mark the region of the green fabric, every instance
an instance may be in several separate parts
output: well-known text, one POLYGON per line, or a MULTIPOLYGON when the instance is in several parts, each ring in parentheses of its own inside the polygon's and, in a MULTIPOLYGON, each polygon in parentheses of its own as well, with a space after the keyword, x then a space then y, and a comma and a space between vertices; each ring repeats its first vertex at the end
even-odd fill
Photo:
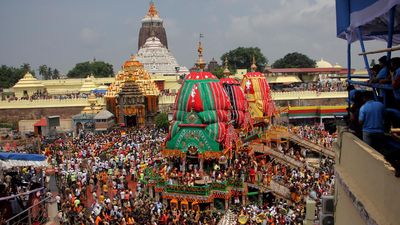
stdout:
POLYGON ((213 111, 209 110, 207 111, 199 112, 198 114, 201 119, 205 124, 216 123, 218 120, 217 111, 213 111))
POLYGON ((200 155, 206 151, 220 151, 220 144, 211 138, 206 131, 202 128, 190 127, 186 127, 185 129, 181 129, 175 136, 172 136, 172 140, 168 141, 166 145, 167 149, 179 149, 183 152, 187 152, 188 147, 192 146, 197 148, 200 155))
POLYGON ((219 82, 217 79, 208 79, 204 80, 186 80, 182 86, 176 103, 175 121, 171 127, 171 139, 166 142, 166 149, 176 150, 178 149, 183 152, 187 152, 188 147, 192 146, 197 148, 199 153, 201 154, 207 151, 221 151, 221 145, 218 141, 218 135, 219 128, 218 119, 218 115, 210 83, 219 82), (197 89, 201 99, 203 108, 204 111, 200 112, 188 111, 191 107, 187 107, 193 102, 190 101, 193 88, 197 84, 197 89), (178 127, 182 124, 206 124, 207 128, 195 127, 178 127))

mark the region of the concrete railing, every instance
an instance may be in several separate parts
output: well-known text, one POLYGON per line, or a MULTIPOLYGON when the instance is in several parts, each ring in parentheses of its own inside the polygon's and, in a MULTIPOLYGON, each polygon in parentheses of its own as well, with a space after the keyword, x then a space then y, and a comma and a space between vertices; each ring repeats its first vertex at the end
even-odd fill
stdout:
MULTIPOLYGON (((293 91, 291 92, 271 92, 272 99, 275 100, 297 100, 318 99, 324 99, 329 98, 333 99, 338 98, 346 98, 348 97, 348 93, 344 91, 342 92, 327 92, 305 91, 293 91)), ((162 104, 171 104, 175 103, 175 97, 177 96, 160 96, 159 99, 159 103, 162 104)))
MULTIPOLYGON (((5 101, 0 101, 0 109, 5 109, 26 108, 45 108, 60 107, 89 106, 89 103, 87 98, 74 98, 72 99, 49 99, 27 100, 5 101)), ((97 102, 101 105, 105 105, 105 103, 104 98, 97 98, 97 102)))
POLYGON ((269 154, 273 156, 279 160, 290 164, 298 168, 301 168, 305 166, 305 163, 302 162, 293 158, 282 153, 272 149, 262 144, 254 144, 253 146, 252 144, 253 151, 260 153, 269 154))
POLYGON ((312 99, 316 99, 335 98, 347 98, 349 94, 345 91, 339 92, 327 92, 307 91, 292 91, 290 92, 271 92, 272 99, 275 100, 296 100, 301 99, 299 100, 312 99))
POLYGON ((273 180, 271 180, 270 185, 265 185, 262 183, 257 184, 253 183, 247 183, 248 187, 256 188, 262 192, 266 192, 271 191, 280 196, 286 199, 290 200, 290 192, 289 188, 273 180))
POLYGON ((307 148, 308 149, 312 151, 317 152, 326 156, 333 158, 335 157, 335 154, 333 150, 328 149, 321 146, 305 140, 294 134, 289 134, 289 140, 294 142, 297 144, 307 148))
POLYGON ((395 177, 395 172, 393 167, 386 161, 382 155, 352 134, 345 131, 340 133, 341 134, 338 142, 335 146, 337 157, 336 155, 335 173, 337 188, 336 192, 335 217, 335 224, 352 224, 356 225, 361 224, 399 224, 400 218, 400 197, 399 193, 400 187, 400 179, 395 177))

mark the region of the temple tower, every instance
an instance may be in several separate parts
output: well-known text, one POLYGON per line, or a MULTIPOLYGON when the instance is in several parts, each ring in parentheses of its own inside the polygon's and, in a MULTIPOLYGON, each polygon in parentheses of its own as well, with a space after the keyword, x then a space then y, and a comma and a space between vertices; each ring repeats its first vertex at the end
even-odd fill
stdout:
POLYGON ((140 50, 146 42, 147 39, 151 37, 156 37, 159 39, 163 46, 164 46, 168 49, 167 37, 166 32, 163 26, 163 20, 160 18, 153 2, 150 2, 150 7, 148 12, 142 20, 142 26, 140 29, 139 33, 138 46, 138 50, 140 50))

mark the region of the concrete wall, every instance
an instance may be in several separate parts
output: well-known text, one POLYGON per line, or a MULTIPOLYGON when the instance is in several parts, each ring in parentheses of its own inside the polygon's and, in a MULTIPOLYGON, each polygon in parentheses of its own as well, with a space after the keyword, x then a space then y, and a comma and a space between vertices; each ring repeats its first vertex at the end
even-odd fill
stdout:
MULTIPOLYGON (((74 98, 72 99, 46 99, 32 100, 34 101, 29 100, 7 101, 0 101, 0 110, 3 109, 7 109, 28 108, 43 108, 64 107, 90 106, 87 98, 74 98)), ((97 98, 97 103, 100 105, 105 105, 105 103, 104 98, 97 98)))
POLYGON ((335 147, 336 151, 336 164, 335 168, 337 189, 336 200, 337 201, 335 215, 336 224, 364 224, 395 225, 400 224, 400 197, 399 193, 400 189, 400 179, 394 176, 394 168, 384 160, 383 156, 350 133, 344 132, 335 147), (365 222, 360 222, 360 219, 365 222))
POLYGON ((36 120, 36 121, 45 116, 59 115, 61 119, 71 119, 73 115, 79 114, 84 107, 80 106, 81 107, 64 107, 48 108, 16 109, 0 109, 0 122, 9 122, 17 124, 21 120, 36 120))
MULTIPOLYGON (((34 124, 40 120, 20 120, 18 123, 18 127, 19 131, 23 133, 32 132, 34 131, 34 124)), ((60 119, 60 127, 57 127, 57 130, 60 131, 72 131, 72 119, 60 119)))

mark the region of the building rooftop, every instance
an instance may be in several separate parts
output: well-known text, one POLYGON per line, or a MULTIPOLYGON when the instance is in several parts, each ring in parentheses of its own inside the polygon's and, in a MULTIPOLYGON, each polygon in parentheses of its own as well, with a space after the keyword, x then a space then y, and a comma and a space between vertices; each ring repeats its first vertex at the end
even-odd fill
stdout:
POLYGON ((31 73, 27 72, 24 76, 24 77, 19 80, 13 87, 14 88, 27 88, 36 87, 34 88, 40 87, 44 87, 44 86, 41 81, 35 78, 31 73))

